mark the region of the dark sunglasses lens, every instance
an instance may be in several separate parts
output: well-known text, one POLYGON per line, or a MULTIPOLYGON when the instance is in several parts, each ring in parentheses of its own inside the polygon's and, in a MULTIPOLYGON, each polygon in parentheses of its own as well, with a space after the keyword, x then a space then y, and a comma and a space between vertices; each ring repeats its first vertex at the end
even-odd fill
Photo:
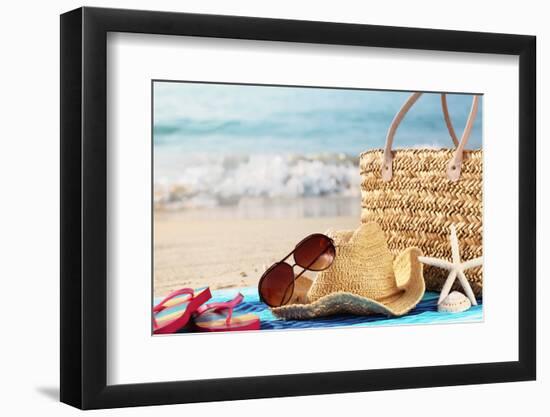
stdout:
POLYGON ((321 271, 326 269, 331 265, 334 260, 335 254, 335 248, 331 240, 327 236, 321 235, 312 235, 297 246, 294 252, 294 256, 296 264, 303 268, 315 271, 321 271))
POLYGON ((292 267, 285 263, 279 263, 270 268, 264 275, 260 283, 259 291, 265 303, 272 307, 278 307, 286 304, 291 297, 294 289, 294 273, 292 267))

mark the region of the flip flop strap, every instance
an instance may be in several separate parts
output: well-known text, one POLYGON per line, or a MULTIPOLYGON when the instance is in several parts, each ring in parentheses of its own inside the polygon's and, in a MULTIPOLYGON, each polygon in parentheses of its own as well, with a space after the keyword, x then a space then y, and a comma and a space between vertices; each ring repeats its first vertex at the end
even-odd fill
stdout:
POLYGON ((229 325, 231 320, 234 308, 243 301, 244 297, 241 293, 238 293, 233 300, 225 302, 215 302, 208 304, 202 306, 197 309, 196 314, 197 317, 207 312, 213 312, 227 310, 228 312, 227 314, 226 325, 229 325))
POLYGON ((186 294, 191 296, 192 297, 194 296, 194 292, 193 289, 189 288, 182 288, 172 292, 153 308, 153 312, 156 313, 163 311, 166 307, 164 304, 170 300, 178 296, 186 294))

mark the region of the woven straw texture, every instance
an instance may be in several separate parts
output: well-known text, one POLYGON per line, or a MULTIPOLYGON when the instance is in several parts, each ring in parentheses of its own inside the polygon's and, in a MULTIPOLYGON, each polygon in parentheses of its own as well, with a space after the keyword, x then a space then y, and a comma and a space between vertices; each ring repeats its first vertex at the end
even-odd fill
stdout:
MULTIPOLYGON (((411 149, 394 151, 393 164, 393 178, 387 182, 382 181, 381 172, 382 150, 369 151, 362 154, 360 158, 362 204, 361 221, 365 223, 375 221, 379 223, 386 235, 390 251, 395 255, 409 246, 418 247, 426 256, 451 259, 451 250, 449 240, 451 224, 455 224, 461 248, 462 259, 467 260, 482 256, 482 162, 483 154, 481 150, 464 152, 461 175, 458 181, 453 182, 448 179, 446 173, 447 165, 453 156, 454 150, 411 149)), ((440 291, 449 271, 425 265, 424 276, 427 290, 440 291)), ((475 294, 479 296, 482 291, 482 268, 478 267, 465 272, 475 294)), ((458 280, 453 289, 460 290, 458 280)))
POLYGON ((271 309, 276 316, 288 319, 308 319, 342 313, 361 315, 380 313, 392 316, 399 316, 405 314, 415 307, 424 295, 425 287, 422 275, 422 266, 417 259, 421 252, 416 248, 409 248, 394 259, 387 246, 383 231, 375 222, 360 226, 355 232, 346 231, 338 232, 332 235, 336 246, 336 257, 331 267, 325 271, 320 272, 307 294, 305 304, 293 304, 271 309))

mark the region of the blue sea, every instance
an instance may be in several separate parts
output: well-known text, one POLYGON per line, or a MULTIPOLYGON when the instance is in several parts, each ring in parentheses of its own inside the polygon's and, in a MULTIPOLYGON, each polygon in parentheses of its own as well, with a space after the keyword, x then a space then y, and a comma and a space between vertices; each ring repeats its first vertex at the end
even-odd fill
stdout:
MULTIPOLYGON (((238 204, 244 199, 259 198, 357 197, 359 193, 358 155, 366 150, 383 147, 387 131, 394 116, 409 94, 405 92, 215 84, 172 82, 155 82, 153 117, 155 204, 159 207, 179 209, 213 207, 238 204)), ((398 129, 395 141, 396 148, 425 147, 436 148, 453 146, 442 116, 439 94, 427 93, 412 108, 398 129)), ((462 132, 471 104, 471 95, 450 94, 447 100, 458 136, 462 132)), ((482 112, 478 113, 468 148, 481 148, 482 112)))

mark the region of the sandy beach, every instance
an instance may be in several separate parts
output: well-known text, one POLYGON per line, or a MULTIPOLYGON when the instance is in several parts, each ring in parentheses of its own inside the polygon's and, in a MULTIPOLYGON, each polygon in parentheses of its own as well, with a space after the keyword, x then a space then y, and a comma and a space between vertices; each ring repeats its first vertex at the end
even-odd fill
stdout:
POLYGON ((329 229, 355 229, 359 223, 359 214, 315 217, 272 217, 265 218, 243 215, 230 208, 216 208, 212 209, 178 211, 170 212, 156 211, 154 221, 154 297, 162 296, 175 289, 183 287, 198 288, 208 286, 213 289, 244 287, 257 285, 265 267, 281 259, 303 238, 312 233, 325 232, 329 229))

